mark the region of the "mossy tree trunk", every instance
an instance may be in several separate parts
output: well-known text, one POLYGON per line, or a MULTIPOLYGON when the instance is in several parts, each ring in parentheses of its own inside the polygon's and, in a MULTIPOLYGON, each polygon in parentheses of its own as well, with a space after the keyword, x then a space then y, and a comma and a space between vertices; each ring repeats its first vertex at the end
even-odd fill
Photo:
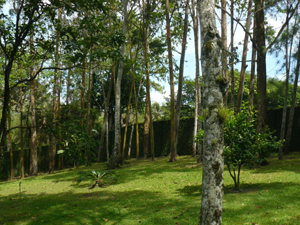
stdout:
POLYGON ((220 67, 220 61, 221 49, 223 45, 221 38, 218 33, 215 17, 215 0, 201 0, 200 5, 201 44, 201 59, 204 89, 203 95, 204 119, 203 163, 202 188, 202 200, 199 224, 203 225, 222 224, 223 196, 223 172, 224 168, 223 147, 224 140, 223 129, 223 123, 218 114, 218 110, 223 106, 223 91, 226 84, 222 78, 222 75, 220 67))

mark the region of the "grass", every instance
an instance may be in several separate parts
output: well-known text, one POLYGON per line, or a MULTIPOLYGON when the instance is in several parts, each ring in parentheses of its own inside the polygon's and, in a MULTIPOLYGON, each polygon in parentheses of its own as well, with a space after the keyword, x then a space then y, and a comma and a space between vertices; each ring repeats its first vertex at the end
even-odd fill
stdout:
MULTIPOLYGON (((133 159, 129 161, 120 169, 116 170, 118 182, 103 188, 88 189, 90 182, 83 182, 78 185, 73 181, 73 169, 67 169, 50 175, 42 174, 37 177, 32 177, 21 180, 13 180, 0 183, 0 224, 123 224, 127 225, 134 224, 160 225, 177 224, 197 224, 201 205, 201 175, 202 167, 195 164, 196 159, 189 156, 178 157, 178 162, 168 163, 166 157, 157 158, 155 162, 144 160, 137 161, 133 159), (19 185, 21 181, 21 197, 19 191, 19 185)), ((284 160, 279 162, 276 158, 269 159, 270 165, 261 168, 251 169, 243 168, 241 178, 243 193, 233 193, 233 182, 226 170, 224 174, 225 182, 223 224, 233 225, 240 224, 300 224, 300 153, 293 153, 284 160)), ((96 164, 91 167, 98 170, 105 170, 105 164, 96 164)), ((78 170, 86 170, 91 168, 82 167, 78 170)))

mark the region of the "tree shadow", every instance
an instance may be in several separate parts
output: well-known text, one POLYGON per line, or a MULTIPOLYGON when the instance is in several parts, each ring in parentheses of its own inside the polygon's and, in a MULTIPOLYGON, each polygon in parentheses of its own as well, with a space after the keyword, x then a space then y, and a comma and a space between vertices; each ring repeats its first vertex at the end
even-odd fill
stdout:
POLYGON ((190 206, 188 199, 182 200, 166 198, 163 194, 156 192, 138 190, 118 192, 113 192, 103 189, 96 189, 98 190, 89 191, 85 193, 75 193, 71 191, 58 194, 48 194, 42 193, 37 195, 22 193, 22 199, 18 194, 14 194, 1 198, 1 203, 0 210, 2 215, 0 219, 0 224, 14 224, 16 223, 25 224, 102 224, 106 223, 111 224, 175 224, 176 221, 179 224, 196 224, 198 219, 197 216, 199 208, 195 206, 190 206))

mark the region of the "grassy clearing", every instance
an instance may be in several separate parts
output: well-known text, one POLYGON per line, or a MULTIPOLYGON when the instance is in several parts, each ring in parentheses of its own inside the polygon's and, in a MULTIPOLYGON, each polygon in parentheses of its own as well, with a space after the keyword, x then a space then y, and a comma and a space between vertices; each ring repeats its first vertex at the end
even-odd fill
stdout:
MULTIPOLYGON (((27 178, 23 180, 15 180, 0 183, 0 224, 129 224, 161 224, 165 225, 172 224, 197 224, 201 202, 201 173, 202 167, 195 164, 196 159, 189 156, 178 157, 178 162, 168 163, 166 157, 158 158, 155 162, 130 160, 120 169, 116 170, 118 183, 101 188, 88 189, 90 182, 83 182, 78 185, 73 181, 73 170, 63 170, 50 175, 41 174, 37 177, 27 178), (19 185, 20 181, 22 189, 21 197, 19 193, 19 185)), ((300 153, 291 155, 283 161, 279 161, 274 158, 270 160, 270 165, 264 167, 251 170, 244 168, 241 175, 242 193, 232 193, 233 183, 226 170, 225 175, 225 187, 223 224, 233 225, 240 224, 300 224, 300 153)), ((105 170, 104 164, 96 164, 91 167, 98 170, 105 170)), ((81 170, 87 170, 84 166, 81 170)))

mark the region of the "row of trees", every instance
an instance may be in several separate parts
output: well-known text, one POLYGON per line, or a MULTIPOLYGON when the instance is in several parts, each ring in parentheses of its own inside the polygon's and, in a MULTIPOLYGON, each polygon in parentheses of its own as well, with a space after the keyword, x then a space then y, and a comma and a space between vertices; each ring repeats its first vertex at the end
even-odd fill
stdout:
MULTIPOLYGON (((193 88, 194 115, 195 121, 194 136, 203 125, 204 133, 203 146, 195 142, 193 146, 193 155, 203 156, 203 184, 201 224, 221 224, 223 187, 223 121, 218 115, 223 106, 229 106, 239 113, 243 99, 249 99, 249 104, 257 107, 257 133, 265 132, 267 107, 283 103, 285 112, 287 107, 290 82, 292 77, 294 82, 292 99, 290 101, 292 108, 290 118, 291 123, 296 102, 299 67, 298 7, 300 0, 282 1, 222 1, 216 6, 214 0, 161 1, 153 0, 94 1, 69 0, 63 1, 17 0, 19 1, 1 1, 0 45, 1 51, 0 55, 3 72, 0 77, 2 115, 0 126, 0 172, 3 167, 3 154, 6 148, 10 150, 11 164, 11 178, 13 178, 13 148, 19 148, 21 152, 21 177, 25 177, 24 168, 24 146, 30 147, 30 175, 38 175, 37 145, 51 144, 49 172, 55 171, 55 154, 60 153, 59 165, 63 167, 63 159, 70 161, 76 166, 102 160, 104 141, 108 141, 108 130, 114 129, 114 147, 110 159, 110 167, 115 168, 123 163, 126 145, 121 146, 121 139, 128 136, 121 137, 120 128, 124 113, 126 113, 124 127, 128 126, 130 117, 134 117, 137 135, 137 158, 139 158, 139 136, 137 128, 139 117, 144 116, 144 156, 150 156, 154 160, 154 139, 152 122, 156 112, 151 101, 150 89, 162 90, 161 86, 153 80, 168 80, 170 84, 169 116, 171 121, 171 136, 170 163, 176 160, 176 145, 180 116, 185 110, 188 93, 193 88), (266 52, 284 56, 285 62, 281 65, 286 71, 286 80, 284 100, 273 95, 267 96, 266 52), (186 43, 188 34, 192 30, 194 38, 196 66, 195 71, 195 81, 183 83, 186 43), (241 61, 234 40, 236 26, 240 26, 245 32, 241 61), (246 74, 247 51, 249 38, 252 45, 251 75, 246 74), (283 22, 279 30, 275 31, 267 22, 266 18, 275 20, 277 15, 283 22), (217 29, 215 6, 221 11, 221 37, 217 29), (181 57, 179 65, 174 62, 173 53, 177 46, 181 46, 181 57), (90 150, 96 147, 93 137, 97 133, 101 136, 100 147, 97 154, 90 150), (238 61, 242 62, 240 73, 233 67, 238 61), (178 89, 176 101, 174 87, 178 77, 178 89), (231 33, 227 31, 227 16, 229 16, 231 33), (199 29, 201 33, 201 58, 199 48, 199 29), (230 44, 227 43, 227 33, 230 33, 230 44), (200 77, 200 61, 202 69, 202 81, 200 77), (203 114, 203 123, 197 118, 203 114), (230 12, 226 9, 230 3, 230 12), (258 78, 255 82, 255 71, 258 78)), ((282 92, 281 80, 269 79, 269 89, 273 93, 282 92)), ((284 112, 281 139, 285 138, 285 122, 286 114, 284 112)), ((285 147, 287 153, 289 142, 287 138, 285 147)), ((288 138, 292 128, 289 123, 288 138)), ((281 159, 283 150, 278 153, 281 159)))

